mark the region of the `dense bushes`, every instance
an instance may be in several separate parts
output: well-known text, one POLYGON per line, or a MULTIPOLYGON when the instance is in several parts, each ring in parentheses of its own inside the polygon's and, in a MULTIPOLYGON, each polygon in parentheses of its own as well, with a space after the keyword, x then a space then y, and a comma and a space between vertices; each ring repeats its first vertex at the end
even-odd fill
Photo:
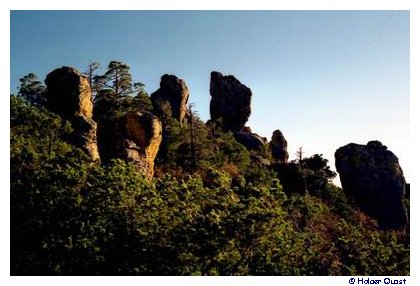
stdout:
MULTIPOLYGON (((119 160, 113 160, 104 166, 89 162, 83 152, 65 143, 65 138, 71 131, 71 125, 45 110, 29 106, 17 97, 11 97, 11 274, 16 275, 62 274, 149 275, 409 275, 409 236, 403 233, 377 231, 374 221, 362 216, 346 199, 339 188, 327 183, 319 188, 311 195, 293 195, 287 197, 275 176, 263 167, 251 163, 249 154, 233 140, 231 135, 209 131, 197 136, 196 140, 215 140, 218 146, 209 153, 203 149, 201 158, 195 169, 178 176, 161 171, 159 177, 149 182, 131 165, 119 160)), ((206 126, 199 122, 196 127, 205 130, 206 126)), ((173 163, 175 167, 188 169, 188 167, 173 163)), ((206 148, 199 144, 197 148, 206 148)))

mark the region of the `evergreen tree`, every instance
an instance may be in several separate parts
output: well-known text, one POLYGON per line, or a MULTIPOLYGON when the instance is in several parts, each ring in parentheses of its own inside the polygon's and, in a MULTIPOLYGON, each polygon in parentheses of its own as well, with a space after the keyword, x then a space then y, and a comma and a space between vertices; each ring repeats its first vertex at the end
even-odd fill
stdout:
POLYGON ((122 97, 126 96, 131 95, 139 91, 144 85, 141 83, 132 83, 132 77, 129 71, 129 66, 121 62, 117 61, 111 61, 108 66, 107 70, 104 75, 100 76, 95 76, 94 81, 98 86, 101 90, 106 89, 111 89, 115 97, 122 97))
POLYGON ((301 147, 303 146, 299 147, 298 152, 297 150, 295 154, 297 157, 297 159, 300 166, 303 158, 304 151, 303 153, 303 147, 301 147))
MULTIPOLYGON (((362 216, 355 208, 351 208, 341 189, 328 184, 327 196, 321 199, 311 195, 286 197, 278 180, 261 172, 262 168, 252 171, 252 164, 242 165, 249 156, 245 148, 234 140, 232 134, 214 130, 212 136, 208 135, 210 130, 195 116, 191 116, 195 149, 200 151, 197 156, 197 168, 203 170, 200 161, 212 164, 202 173, 186 175, 182 178, 165 175, 149 181, 131 164, 115 159, 103 165, 90 162, 82 151, 60 139, 71 133, 71 124, 44 109, 29 105, 20 98, 12 96, 10 118, 11 135, 10 146, 10 267, 12 275, 384 275, 410 275, 410 232, 379 231, 372 220, 362 216), (236 183, 231 173, 218 166, 229 164, 248 169, 245 182, 236 183), (204 157, 204 144, 214 152, 204 157), (207 138, 212 138, 217 141, 208 145, 207 138), (218 164, 210 162, 220 155, 218 164)), ((319 154, 301 161, 308 170, 327 170, 326 160, 319 154)), ((173 144, 187 143, 186 156, 190 154, 190 131, 187 126, 173 144)), ((172 118, 174 125, 179 127, 179 122, 172 118)))
POLYGON ((143 87, 141 87, 137 94, 134 98, 134 104, 139 107, 141 111, 144 111, 153 112, 153 107, 151 99, 147 92, 145 91, 143 87))
POLYGON ((307 190, 313 194, 318 194, 324 190, 329 182, 336 176, 336 173, 332 171, 328 165, 328 160, 323 158, 321 154, 314 154, 313 156, 299 160, 301 172, 304 177, 307 184, 307 190))
POLYGON ((29 73, 20 79, 20 85, 18 93, 18 96, 22 98, 27 102, 32 105, 41 106, 45 104, 46 100, 45 94, 46 92, 46 87, 39 81, 37 76, 33 73, 29 73))
POLYGON ((90 61, 88 65, 88 69, 83 73, 88 79, 92 91, 93 101, 95 101, 97 92, 100 87, 98 85, 95 80, 96 79, 94 78, 98 76, 97 71, 100 67, 100 62, 90 61))

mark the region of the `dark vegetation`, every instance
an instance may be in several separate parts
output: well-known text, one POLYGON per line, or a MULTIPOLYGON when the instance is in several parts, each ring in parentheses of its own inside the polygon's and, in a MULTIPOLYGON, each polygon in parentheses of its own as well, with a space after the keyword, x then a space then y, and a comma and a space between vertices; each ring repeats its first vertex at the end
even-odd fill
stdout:
MULTIPOLYGON (((286 195, 275 172, 254 159, 269 156, 267 150, 249 151, 236 141, 230 132, 224 132, 214 123, 203 123, 190 105, 186 124, 181 125, 170 116, 164 117, 163 141, 156 160, 155 177, 149 181, 129 163, 111 159, 102 164, 92 161, 80 150, 66 143, 65 139, 72 131, 72 125, 43 107, 45 88, 32 73, 22 80, 22 85, 17 96, 11 96, 10 122, 11 134, 11 275, 409 275, 409 231, 378 230, 376 222, 359 211, 331 181, 335 174, 328 166, 328 161, 318 154, 295 161, 295 167, 305 176, 308 193, 286 195)), ((118 87, 111 83, 116 81, 109 72, 96 78, 95 107, 98 112, 95 119, 105 124, 131 110, 152 110, 150 99, 140 84, 133 86, 127 69, 118 87)), ((96 69, 90 65, 91 80, 96 69)))

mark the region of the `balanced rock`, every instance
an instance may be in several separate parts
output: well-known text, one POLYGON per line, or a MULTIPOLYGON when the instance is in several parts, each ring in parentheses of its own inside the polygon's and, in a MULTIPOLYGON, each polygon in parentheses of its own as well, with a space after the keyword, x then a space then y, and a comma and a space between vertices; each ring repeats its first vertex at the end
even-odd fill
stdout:
POLYGON ((210 109, 211 121, 215 122, 221 125, 222 129, 225 131, 239 132, 243 128, 251 113, 251 101, 252 91, 233 76, 224 76, 218 72, 211 72, 210 92, 211 96, 210 109))
POLYGON ((285 138, 280 130, 275 130, 272 135, 272 136, 271 140, 269 144, 271 152, 272 158, 273 163, 287 163, 289 155, 287 150, 288 144, 285 138))
POLYGON ((133 162, 135 166, 149 178, 153 177, 154 171, 154 161, 159 150, 159 148, 162 138, 162 125, 159 119, 149 112, 132 112, 125 115, 121 122, 122 132, 122 137, 117 143, 116 149, 117 151, 116 157, 133 162))
POLYGON ((74 131, 70 140, 72 144, 82 149, 94 160, 99 160, 99 156, 96 135, 96 124, 92 119, 92 112, 93 108, 91 88, 88 79, 73 68, 69 67, 63 67, 55 70, 48 74, 45 80, 47 87, 47 107, 52 111, 72 123, 74 131))
POLYGON ((404 176, 397 157, 383 145, 378 141, 371 141, 366 145, 361 145, 352 143, 340 148, 335 152, 336 168, 339 174, 343 190, 347 196, 352 198, 365 213, 377 219, 379 226, 384 229, 399 229, 404 228, 408 220, 407 213, 402 200, 405 194, 405 188, 406 184, 404 176))
POLYGON ((160 87, 158 90, 151 94, 151 100, 153 105, 154 113, 161 118, 164 114, 168 114, 179 121, 182 125, 187 111, 187 104, 189 96, 189 92, 187 87, 184 81, 180 79, 173 75, 164 74, 161 78, 160 87))

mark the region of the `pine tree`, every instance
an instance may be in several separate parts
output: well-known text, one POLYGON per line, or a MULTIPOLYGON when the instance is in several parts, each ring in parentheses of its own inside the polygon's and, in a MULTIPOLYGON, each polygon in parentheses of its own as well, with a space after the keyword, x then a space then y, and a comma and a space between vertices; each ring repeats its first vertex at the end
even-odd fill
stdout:
POLYGON ((111 61, 108 66, 107 70, 104 75, 100 76, 95 76, 94 79, 95 85, 96 83, 101 90, 107 89, 112 90, 115 97, 122 97, 131 95, 137 92, 142 88, 143 88, 144 84, 140 83, 132 83, 132 77, 129 71, 129 66, 121 62, 117 61, 111 61))
POLYGON ((31 105, 40 106, 44 105, 46 101, 45 93, 47 88, 39 81, 35 73, 30 73, 20 79, 20 85, 18 93, 18 96, 22 98, 31 105))
POLYGON ((100 67, 100 62, 90 61, 88 65, 88 69, 83 73, 88 79, 89 83, 91 87, 93 99, 95 101, 98 90, 100 87, 95 81, 95 77, 97 77, 97 71, 100 67))
POLYGON ((301 146, 295 154, 297 157, 297 158, 299 165, 301 165, 303 157, 304 152, 303 151, 303 147, 301 146))

